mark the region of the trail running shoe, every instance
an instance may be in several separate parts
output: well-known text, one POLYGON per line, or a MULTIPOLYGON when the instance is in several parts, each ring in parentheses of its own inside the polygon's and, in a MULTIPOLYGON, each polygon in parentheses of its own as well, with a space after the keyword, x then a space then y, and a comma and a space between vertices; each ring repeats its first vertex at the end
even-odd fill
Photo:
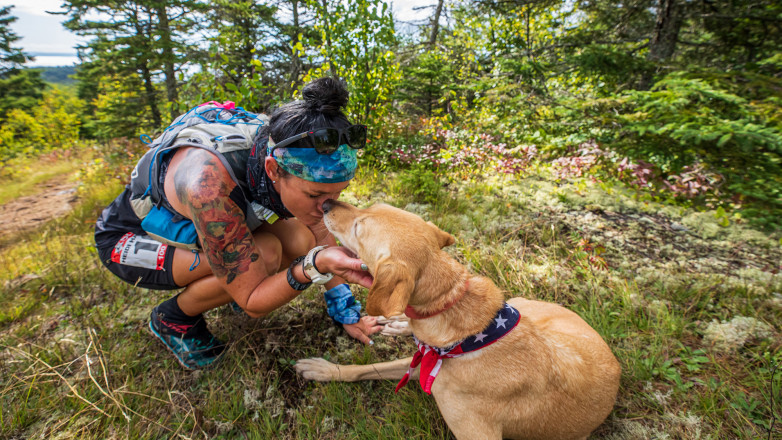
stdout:
POLYGON ((201 318, 194 324, 190 325, 170 323, 162 319, 161 315, 155 306, 151 314, 150 327, 152 332, 175 356, 181 365, 188 369, 200 369, 209 367, 219 360, 224 352, 226 345, 211 334, 207 328, 205 320, 201 318))

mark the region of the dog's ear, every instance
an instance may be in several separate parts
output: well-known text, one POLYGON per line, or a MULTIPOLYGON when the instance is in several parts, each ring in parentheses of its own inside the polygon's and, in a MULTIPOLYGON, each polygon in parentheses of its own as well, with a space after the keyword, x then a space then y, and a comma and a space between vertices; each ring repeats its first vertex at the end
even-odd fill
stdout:
POLYGON ((368 294, 367 305, 367 314, 374 316, 391 316, 403 313, 415 286, 415 280, 408 265, 403 262, 393 261, 389 258, 385 258, 379 261, 374 272, 374 282, 368 294))
POLYGON ((434 230, 439 246, 441 249, 447 246, 449 246, 455 243, 454 237, 450 234, 442 230, 433 223, 427 220, 427 224, 434 230))

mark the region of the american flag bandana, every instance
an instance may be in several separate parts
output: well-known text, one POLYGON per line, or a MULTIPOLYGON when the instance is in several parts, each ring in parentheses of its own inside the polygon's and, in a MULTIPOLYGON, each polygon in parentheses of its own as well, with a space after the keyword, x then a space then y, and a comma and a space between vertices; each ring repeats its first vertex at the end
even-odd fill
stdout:
POLYGON ((431 387, 440 370, 443 359, 458 357, 464 354, 487 347, 500 339, 516 327, 520 318, 519 312, 505 302, 503 307, 498 311, 496 316, 488 327, 479 333, 468 337, 463 340, 445 348, 434 347, 423 343, 413 336, 418 349, 414 356, 408 371, 395 388, 395 393, 408 383, 410 375, 416 367, 420 364, 419 380, 422 388, 427 394, 431 394, 431 387))

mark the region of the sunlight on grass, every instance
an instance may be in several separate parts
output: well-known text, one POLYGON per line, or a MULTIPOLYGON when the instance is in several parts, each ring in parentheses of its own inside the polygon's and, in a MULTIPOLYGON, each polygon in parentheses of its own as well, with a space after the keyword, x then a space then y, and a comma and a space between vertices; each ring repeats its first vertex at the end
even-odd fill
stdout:
POLYGON ((11 175, 4 174, 0 179, 0 205, 4 204, 13 199, 23 196, 34 194, 40 191, 39 184, 55 179, 61 183, 65 183, 69 181, 79 168, 81 162, 77 159, 52 161, 43 161, 27 159, 22 162, 17 164, 6 164, 7 167, 13 167, 16 171, 11 175))

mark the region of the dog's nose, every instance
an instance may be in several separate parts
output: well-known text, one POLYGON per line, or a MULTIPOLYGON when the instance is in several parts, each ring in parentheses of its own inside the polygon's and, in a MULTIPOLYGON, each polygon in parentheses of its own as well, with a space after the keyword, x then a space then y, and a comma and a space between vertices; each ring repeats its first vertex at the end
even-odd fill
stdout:
POLYGON ((322 203, 322 210, 324 214, 327 214, 333 206, 333 201, 332 199, 328 199, 322 203))

